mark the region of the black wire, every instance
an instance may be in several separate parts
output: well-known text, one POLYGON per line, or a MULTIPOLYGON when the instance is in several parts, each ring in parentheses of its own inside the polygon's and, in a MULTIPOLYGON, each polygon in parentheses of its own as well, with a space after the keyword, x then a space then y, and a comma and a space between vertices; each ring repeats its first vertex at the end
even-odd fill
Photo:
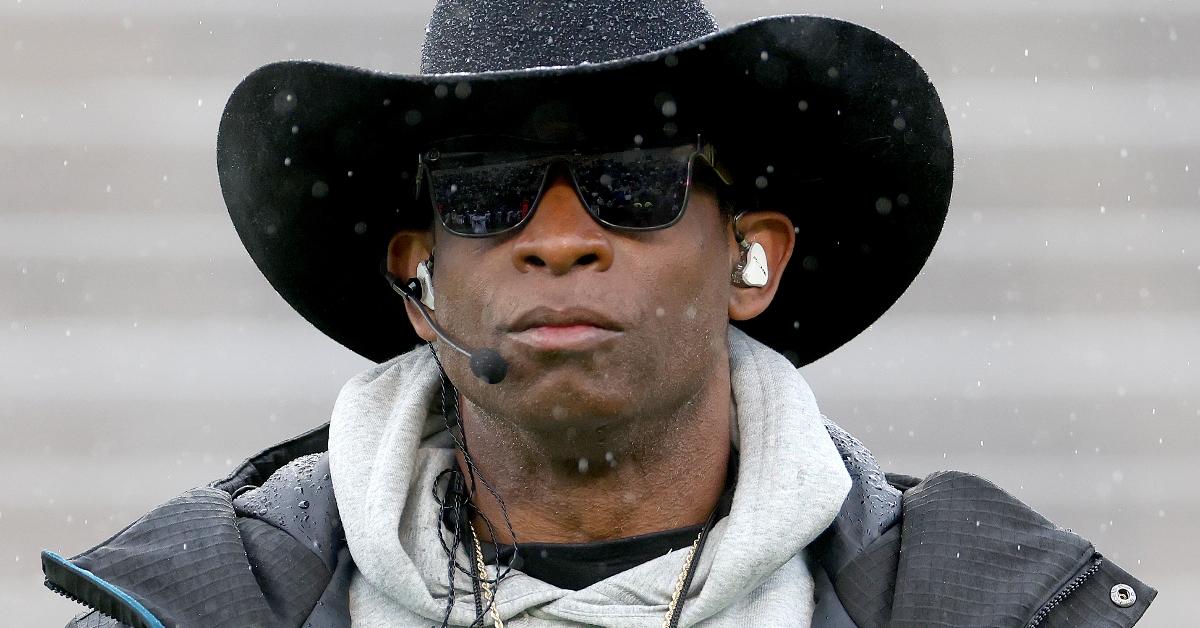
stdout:
POLYGON ((484 626, 484 591, 479 585, 479 578, 471 578, 470 582, 472 590, 475 594, 475 621, 479 622, 480 626, 484 626))
POLYGON ((453 606, 454 594, 453 583, 455 570, 464 574, 471 582, 476 614, 471 627, 483 626, 488 612, 492 607, 483 607, 479 573, 473 558, 474 536, 469 524, 469 514, 470 504, 465 498, 463 477, 457 468, 450 468, 442 471, 435 479, 434 499, 441 505, 443 513, 449 511, 454 513, 438 522, 439 540, 448 558, 448 580, 450 588, 442 626, 448 628, 448 620, 453 606), (454 536, 454 545, 447 545, 445 538, 439 533, 443 525, 452 529, 454 536), (469 571, 457 562, 457 550, 460 546, 468 556, 469 571), (439 495, 437 491, 444 476, 448 476, 444 495, 439 495))
MULTIPOLYGON (((457 570, 468 577, 473 576, 475 570, 469 570, 457 565, 456 554, 451 551, 461 544, 466 552, 466 547, 462 540, 462 528, 456 526, 452 531, 455 536, 454 546, 447 545, 444 537, 439 534, 439 538, 444 551, 455 560, 454 564, 457 566, 457 570)), ((435 494, 435 499, 440 506, 442 511, 451 511, 455 515, 449 519, 459 520, 464 504, 457 504, 453 506, 446 506, 452 495, 452 491, 448 486, 443 496, 435 494)), ((435 479, 435 492, 437 488, 437 483, 440 483, 442 476, 450 475, 451 479, 448 483, 455 482, 454 475, 457 470, 445 469, 435 479)), ((444 522, 439 519, 438 524, 439 533, 444 522)), ((461 476, 459 476, 457 482, 461 483, 461 476)))
MULTIPOLYGON (((454 544, 450 546, 440 532, 444 520, 438 520, 438 538, 448 557, 448 581, 449 589, 443 627, 447 627, 454 602, 454 570, 459 571, 471 579, 475 602, 476 617, 471 626, 483 626, 486 622, 486 614, 496 602, 496 594, 500 582, 511 574, 511 564, 501 569, 501 545, 496 542, 496 529, 492 521, 472 504, 468 495, 464 495, 464 477, 456 466, 438 473, 433 487, 434 497, 444 514, 447 509, 446 502, 453 492, 454 544), (496 548, 495 559, 497 575, 494 580, 488 579, 486 572, 480 573, 475 561, 470 561, 470 572, 459 565, 457 559, 457 550, 461 545, 468 554, 474 553, 462 541, 463 534, 469 533, 473 544, 479 542, 469 524, 470 512, 464 517, 464 507, 482 519, 496 548), (493 587, 492 599, 485 608, 482 603, 481 582, 489 582, 493 587), (438 495, 438 488, 444 475, 449 475, 445 496, 438 495)), ((457 450, 463 454, 470 480, 471 495, 477 490, 477 480, 497 501, 512 542, 512 552, 515 557, 518 551, 515 532, 512 526, 506 505, 490 482, 480 473, 467 447, 464 428, 458 404, 458 393, 446 375, 435 347, 430 343, 430 350, 439 368, 441 409, 446 428, 457 450), (453 408, 453 425, 451 421, 450 408, 453 408), (454 394, 447 395, 448 386, 454 394), (453 404, 449 403, 448 397, 453 398, 453 404)))
MULTIPOLYGON (((435 347, 429 344, 433 356, 439 367, 441 374, 441 399, 443 414, 448 430, 458 449, 462 452, 471 480, 472 491, 476 488, 477 479, 498 503, 509 535, 513 540, 512 546, 514 554, 518 551, 516 536, 509 517, 507 506, 494 487, 479 471, 477 466, 467 447, 464 428, 458 406, 458 392, 446 376, 435 347), (452 428, 448 411, 451 406, 454 410, 454 423, 459 429, 458 433, 452 428), (447 402, 447 386, 453 393, 452 397, 454 401, 452 405, 447 402)), ((495 526, 489 518, 476 508, 475 513, 483 520, 495 545, 500 546, 493 540, 497 537, 495 526)), ((511 570, 506 565, 505 576, 511 570)), ((496 568, 499 569, 499 561, 496 568)))
POLYGON ((459 571, 472 581, 472 589, 474 593, 476 610, 476 624, 482 616, 479 585, 474 566, 469 571, 458 564, 457 553, 459 547, 465 547, 463 543, 463 479, 456 467, 442 470, 435 478, 432 494, 440 509, 435 524, 437 536, 442 547, 448 558, 447 577, 448 582, 447 603, 443 617, 442 628, 449 628, 449 619, 455 602, 454 571, 459 571), (453 543, 448 546, 441 530, 447 518, 452 521, 453 543), (438 493, 444 476, 448 476, 445 486, 445 495, 438 493), (453 514, 446 518, 447 510, 453 514))
MULTIPOLYGON (((447 604, 442 623, 442 628, 448 628, 450 615, 454 604, 455 591, 454 586, 454 574, 456 563, 457 550, 460 544, 460 536, 459 526, 455 526, 453 546, 447 548, 444 539, 441 534, 441 520, 439 519, 438 526, 438 536, 443 547, 451 558, 448 567, 448 581, 447 604)), ((444 500, 437 497, 436 486, 442 475, 441 473, 435 480, 434 496, 440 507, 439 517, 443 515, 446 508, 444 500)), ((459 499, 456 491, 454 491, 454 512, 459 512, 459 499)), ((456 478, 452 477, 450 482, 455 482, 456 478)), ((448 493, 452 490, 448 487, 448 493)))

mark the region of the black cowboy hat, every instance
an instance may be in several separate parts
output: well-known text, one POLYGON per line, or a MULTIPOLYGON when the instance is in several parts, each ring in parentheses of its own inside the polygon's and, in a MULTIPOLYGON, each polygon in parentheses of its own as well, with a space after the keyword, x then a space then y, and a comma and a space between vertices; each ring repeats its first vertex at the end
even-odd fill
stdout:
POLYGON ((895 43, 863 26, 825 17, 785 16, 764 18, 720 31, 698 0, 615 1, 441 0, 434 10, 423 47, 422 75, 395 75, 311 61, 285 61, 258 68, 235 89, 224 110, 219 132, 217 162, 224 199, 240 238, 269 282, 297 311, 324 333, 367 358, 382 362, 414 346, 419 341, 406 321, 403 302, 379 274, 390 236, 398 229, 428 227, 433 210, 415 199, 413 179, 420 149, 438 139, 475 134, 521 136, 562 143, 616 142, 662 144, 703 135, 732 174, 740 210, 771 209, 787 213, 798 228, 795 252, 772 305, 760 316, 737 326, 802 365, 825 355, 864 330, 897 300, 926 261, 943 225, 951 194, 953 153, 946 116, 936 92, 918 63, 895 43))

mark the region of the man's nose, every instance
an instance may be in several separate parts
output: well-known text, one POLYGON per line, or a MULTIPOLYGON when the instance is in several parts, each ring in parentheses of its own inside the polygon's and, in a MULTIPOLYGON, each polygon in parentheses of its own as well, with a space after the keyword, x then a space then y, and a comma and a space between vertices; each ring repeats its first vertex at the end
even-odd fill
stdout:
POLYGON ((587 212, 565 172, 551 173, 553 180, 544 191, 532 216, 515 238, 512 255, 514 265, 522 272, 544 269, 555 275, 565 275, 573 270, 586 268, 603 271, 611 266, 613 254, 609 233, 587 212))

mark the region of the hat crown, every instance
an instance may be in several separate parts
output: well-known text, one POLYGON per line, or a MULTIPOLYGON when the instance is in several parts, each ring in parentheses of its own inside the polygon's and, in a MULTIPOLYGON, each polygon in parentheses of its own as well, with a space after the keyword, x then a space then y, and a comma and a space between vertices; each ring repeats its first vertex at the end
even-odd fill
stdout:
POLYGON ((422 50, 422 74, 495 71, 604 62, 659 50, 715 32, 717 28, 715 20, 699 0, 438 0, 429 22, 422 50))

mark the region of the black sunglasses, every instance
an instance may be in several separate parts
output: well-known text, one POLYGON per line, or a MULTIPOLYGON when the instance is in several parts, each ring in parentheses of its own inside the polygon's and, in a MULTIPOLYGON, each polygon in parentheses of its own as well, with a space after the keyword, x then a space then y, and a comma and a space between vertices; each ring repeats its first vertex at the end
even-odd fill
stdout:
POLYGON ((446 230, 463 237, 488 237, 519 229, 534 212, 555 168, 565 166, 569 179, 584 207, 598 222, 610 228, 635 231, 661 229, 672 225, 682 217, 692 186, 695 160, 700 159, 728 186, 732 180, 716 162, 714 149, 698 137, 696 143, 673 147, 637 148, 608 152, 564 151, 561 146, 552 147, 504 137, 494 150, 479 147, 481 138, 456 138, 432 146, 420 154, 416 181, 418 198, 426 188, 436 215, 446 230))

